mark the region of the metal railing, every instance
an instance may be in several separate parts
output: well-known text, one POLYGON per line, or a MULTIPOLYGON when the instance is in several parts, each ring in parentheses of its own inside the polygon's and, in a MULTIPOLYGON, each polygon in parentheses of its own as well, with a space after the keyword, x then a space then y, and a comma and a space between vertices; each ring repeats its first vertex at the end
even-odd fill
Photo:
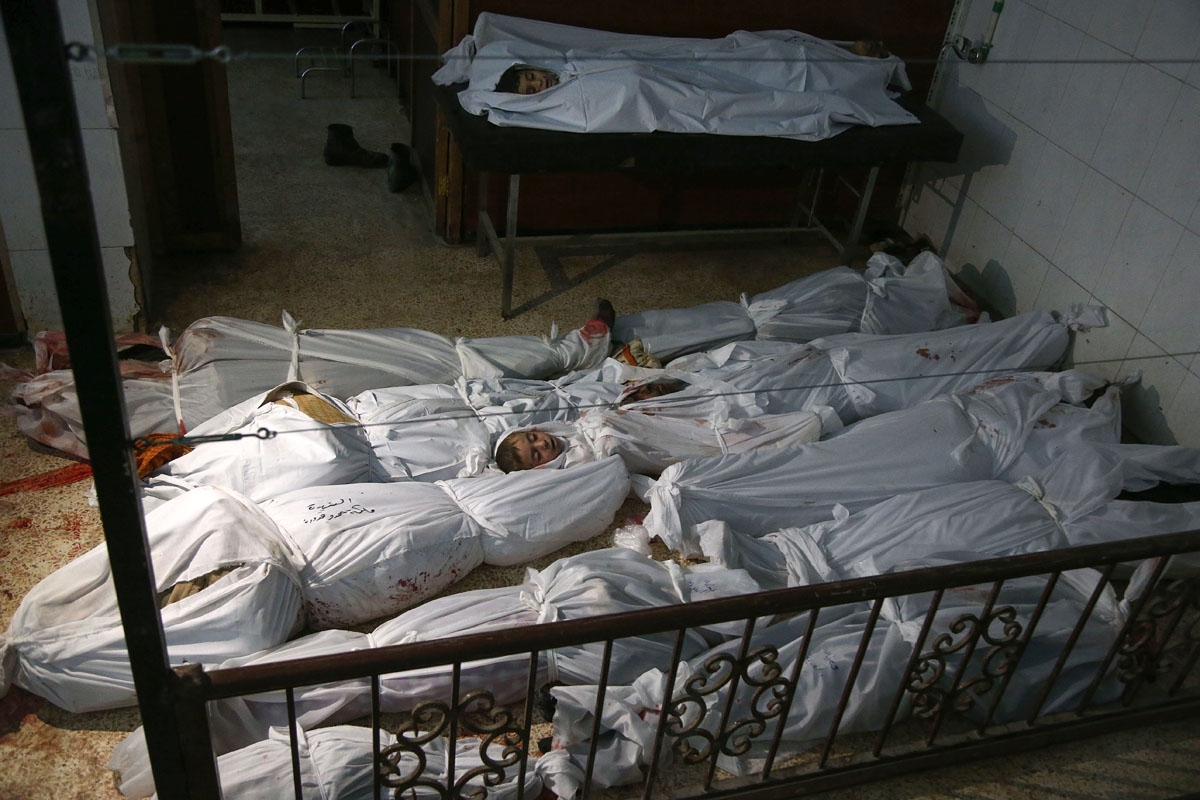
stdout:
POLYGON ((1200 580, 1185 570, 1167 569, 1176 554, 1200 551, 1200 533, 1185 533, 914 570, 873 577, 299 660, 209 671, 196 667, 178 670, 193 757, 211 760, 204 710, 206 702, 273 691, 286 692, 296 797, 301 797, 297 693, 315 685, 369 679, 375 795, 400 798, 419 788, 442 797, 483 797, 515 779, 506 796, 537 795, 530 776, 541 775, 536 748, 542 657, 557 648, 588 645, 601 654, 595 685, 584 690, 592 705, 575 709, 590 723, 590 733, 566 742, 556 729, 555 749, 567 747, 581 797, 613 781, 613 765, 594 743, 619 739, 640 766, 638 781, 618 796, 775 796, 785 786, 819 790, 861 783, 945 764, 1013 752, 1128 727, 1200 715, 1200 693, 1191 677, 1200 649, 1200 580), (673 642, 670 661, 645 664, 655 696, 632 703, 628 690, 608 686, 614 641, 657 635, 673 642), (504 708, 488 690, 463 691, 463 664, 504 657, 528 660, 523 700, 504 708), (446 669, 449 693, 389 708, 380 685, 403 681, 405 671, 441 666, 446 669), (740 622, 742 631, 700 658, 684 658, 687 632, 740 622), (613 728, 612 701, 649 726, 641 739, 613 728), (467 765, 454 763, 468 737, 478 737, 478 755, 467 765))

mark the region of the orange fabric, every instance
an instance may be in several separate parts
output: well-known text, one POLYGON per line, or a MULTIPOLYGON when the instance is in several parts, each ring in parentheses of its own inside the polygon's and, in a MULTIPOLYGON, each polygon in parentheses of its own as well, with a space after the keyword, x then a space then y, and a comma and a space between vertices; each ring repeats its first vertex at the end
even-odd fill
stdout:
POLYGON ((151 473, 165 464, 190 452, 194 448, 176 444, 171 441, 179 435, 168 433, 153 433, 143 438, 147 443, 135 449, 135 458, 139 478, 145 478, 151 473))

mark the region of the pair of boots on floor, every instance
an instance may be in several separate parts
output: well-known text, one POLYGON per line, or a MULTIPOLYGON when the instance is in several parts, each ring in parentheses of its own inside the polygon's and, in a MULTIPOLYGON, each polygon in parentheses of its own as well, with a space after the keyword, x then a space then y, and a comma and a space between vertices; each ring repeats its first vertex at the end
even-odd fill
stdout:
POLYGON ((410 148, 401 143, 392 143, 388 154, 368 150, 360 146, 354 138, 352 127, 344 124, 330 124, 323 154, 326 165, 334 166, 353 166, 369 168, 387 168, 387 179, 389 191, 396 193, 401 192, 417 179, 417 170, 412 166, 410 148))

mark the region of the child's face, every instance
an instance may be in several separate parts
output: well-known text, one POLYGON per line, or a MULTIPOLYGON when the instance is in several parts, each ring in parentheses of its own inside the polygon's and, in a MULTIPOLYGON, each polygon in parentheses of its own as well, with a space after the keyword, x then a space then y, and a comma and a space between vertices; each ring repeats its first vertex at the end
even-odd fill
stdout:
POLYGON ((535 94, 557 85, 558 77, 553 71, 529 68, 521 70, 518 75, 517 93, 522 95, 535 94))
POLYGON ((526 470, 541 467, 558 457, 562 453, 563 447, 561 440, 554 436, 538 430, 530 430, 517 433, 514 448, 519 469, 526 470))

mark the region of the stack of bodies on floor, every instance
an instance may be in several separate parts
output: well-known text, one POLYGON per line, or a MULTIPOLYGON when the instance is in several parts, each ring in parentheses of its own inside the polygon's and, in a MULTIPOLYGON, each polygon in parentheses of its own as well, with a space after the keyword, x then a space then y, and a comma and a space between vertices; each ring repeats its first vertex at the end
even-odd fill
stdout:
MULTIPOLYGON (((608 353, 609 341, 583 328, 561 337, 511 336, 479 339, 451 338, 415 329, 326 330, 304 329, 285 312, 282 328, 228 317, 203 318, 189 326, 172 345, 162 331, 162 361, 122 360, 123 384, 131 436, 190 431, 240 402, 289 381, 301 381, 318 390, 346 398, 369 389, 493 378, 543 378, 597 366, 608 353)), ((934 330, 976 320, 978 313, 945 273, 940 261, 930 254, 919 255, 907 268, 893 257, 877 253, 864 273, 841 267, 810 275, 739 303, 725 301, 687 309, 644 312, 617 318, 613 336, 625 343, 639 336, 660 360, 705 350, 733 341, 758 338, 803 341, 846 332, 889 334, 934 330)), ((27 374, 10 396, 8 408, 24 435, 71 454, 86 457, 78 399, 65 349, 39 348, 38 375, 27 374)))
POLYGON ((241 434, 247 438, 208 444, 164 467, 148 486, 149 497, 162 500, 195 485, 219 484, 261 502, 277 495, 282 488, 371 480, 437 480, 481 474, 488 467, 496 439, 512 429, 533 425, 565 435, 592 458, 620 455, 632 471, 654 476, 679 460, 802 443, 869 416, 903 408, 970 385, 987 376, 1048 367, 1065 357, 1072 329, 1105 324, 1102 310, 1091 308, 1060 315, 1032 311, 1009 320, 926 333, 886 335, 845 334, 807 342, 741 342, 680 359, 660 371, 609 361, 595 370, 575 372, 554 382, 499 378, 365 391, 343 404, 323 398, 362 426, 317 422, 286 403, 269 402, 284 391, 318 393, 304 384, 289 384, 245 401, 194 430, 195 435, 241 434), (615 407, 627 381, 638 386, 672 380, 679 390, 615 407), (289 433, 285 441, 263 441, 252 434, 263 428, 289 433))
MULTIPOLYGON (((834 504, 830 520, 752 540, 713 521, 697 525, 696 535, 714 566, 735 566, 726 576, 710 567, 688 576, 692 593, 698 576, 722 595, 732 586, 774 588, 1135 536, 1192 529, 1200 523, 1200 504, 1169 505, 1113 500, 1122 491, 1137 491, 1161 481, 1188 483, 1200 480, 1195 450, 1115 444, 1119 423, 1116 386, 1090 407, 1056 401, 1083 397, 1099 384, 1071 372, 1000 381, 967 395, 966 408, 989 407, 987 434, 979 440, 993 467, 1043 476, 1016 485, 999 480, 951 484, 933 465, 934 486, 867 506, 858 516, 834 504), (1073 468, 1056 468, 1062 458, 1073 468)), ((636 566, 663 574, 662 565, 628 551, 599 552, 560 561, 516 590, 489 590, 434 600, 367 635, 330 631, 228 665, 258 663, 390 643, 576 617, 569 587, 585 587, 583 613, 601 613, 689 600, 688 595, 651 597, 640 591, 631 603, 628 588, 655 585, 636 566)), ((583 760, 576 737, 592 727, 585 717, 588 678, 600 674, 595 651, 572 648, 543 654, 538 677, 584 688, 554 688, 563 708, 555 733, 575 761, 560 755, 546 761, 538 773, 563 788, 577 784, 583 760)), ((1058 593, 1034 643, 1036 670, 1006 699, 1006 715, 1027 707, 1058 652, 1052 646, 1086 604, 1094 574, 1077 573, 1058 593)), ((1044 708, 1054 708, 1078 698, 1087 671, 1106 653, 1124 613, 1109 591, 1071 659, 1068 677, 1044 708)), ((282 696, 220 702, 212 713, 218 740, 227 744, 246 736, 262 738, 285 719, 282 696)), ((613 679, 644 666, 647 672, 618 693, 627 717, 643 717, 655 686, 661 686, 663 654, 640 640, 615 650, 613 679)), ((361 716, 364 687, 350 685, 302 691, 298 697, 299 720, 307 727, 361 716)), ((443 699, 450 678, 446 669, 384 677, 383 709, 409 709, 419 699, 443 699)), ((500 702, 521 697, 528 672, 527 659, 520 657, 468 667, 462 691, 470 690, 479 674, 500 702)), ((619 747, 605 746, 605 754, 624 753, 612 765, 602 760, 605 775, 635 778, 647 739, 629 738, 629 726, 617 719, 601 728, 619 747)), ((847 664, 861 636, 861 613, 827 619, 820 629, 823 656, 847 664)), ((893 626, 876 637, 871 663, 904 659, 906 625, 925 608, 908 599, 901 615, 879 624, 893 626)), ((845 730, 867 730, 876 725, 892 689, 880 686, 852 708, 845 730)), ((815 683, 804 685, 807 709, 830 708, 843 683, 809 676, 815 683)), ((803 746, 826 717, 790 722, 784 746, 803 746)), ((1004 600, 1027 610, 1037 599, 1040 583, 1011 583, 1004 600)), ((949 434, 937 449, 967 453, 973 447, 955 439, 962 432, 944 409, 934 415, 949 434)), ((113 764, 133 776, 140 774, 136 737, 120 749, 113 764)), ((767 628, 785 653, 795 657, 801 638, 797 630, 767 628)), ((891 414, 892 426, 878 428, 878 444, 912 423, 904 414, 891 414)), ((977 595, 965 593, 961 603, 944 603, 938 619, 953 620, 977 595)), ((651 719, 632 729, 652 734, 651 719)), ((829 446, 853 440, 848 434, 829 441, 829 446)), ((945 406, 962 415, 961 404, 945 406)), ((698 657, 687 670, 699 669, 698 657)))
MULTIPOLYGON (((349 625, 391 614, 431 596, 482 562, 517 564, 604 531, 628 490, 628 477, 619 459, 603 459, 580 470, 531 472, 496 481, 441 480, 457 474, 475 474, 490 455, 491 428, 474 438, 445 419, 424 430, 441 430, 441 439, 414 427, 401 456, 392 456, 387 433, 407 419, 430 417, 448 400, 462 396, 485 409, 525 412, 525 419, 572 418, 583 400, 620 392, 619 384, 575 380, 569 389, 506 383, 503 376, 523 370, 533 376, 590 365, 609 348, 607 332, 590 324, 560 340, 519 337, 455 342, 420 331, 302 331, 289 320, 285 331, 231 320, 213 329, 211 319, 189 329, 156 385, 176 385, 183 407, 204 408, 235 391, 281 377, 292 379, 194 426, 197 435, 274 430, 279 436, 207 443, 160 472, 147 488, 148 528, 159 593, 181 598, 163 609, 171 662, 216 663, 281 643, 303 626, 349 625), (364 384, 405 378, 460 379, 461 391, 434 385, 414 388, 387 426, 371 425, 367 437, 350 406, 298 380, 301 373, 315 384, 361 394, 353 405, 392 413, 364 384), (236 637, 221 634, 220 628, 232 619, 249 619, 236 637), (297 399, 318 398, 324 409, 315 420, 297 399), (467 381, 463 373, 489 376, 467 381)), ((42 581, 23 601, 0 645, 0 686, 17 683, 75 712, 133 704, 133 688, 104 547, 99 548, 42 581)), ((869 277, 839 269, 801 279, 771 294, 769 317, 804 319, 804 309, 780 299, 791 291, 800 304, 820 285, 857 283, 844 302, 862 309, 860 321, 885 308, 908 328, 952 317, 941 263, 930 262, 908 272, 896 261, 880 258, 869 277)), ((163 395, 138 395, 136 381, 125 383, 135 412, 163 395)), ((752 395, 739 400, 748 417, 761 414, 752 395)), ((830 332, 857 326, 851 313, 830 332)), ((721 409, 740 404, 723 397, 721 409)), ((799 429, 811 439, 814 425, 799 429)), ((69 397, 68 380, 57 385, 69 397)), ((69 413, 58 403, 52 415, 69 413)))
MULTIPOLYGON (((492 376, 443 385, 363 391, 344 404, 300 383, 277 388, 227 411, 195 432, 253 431, 260 427, 308 433, 203 446, 163 471, 149 487, 151 545, 161 591, 230 568, 210 585, 163 610, 172 662, 240 665, 693 600, 696 575, 719 595, 831 579, 844 561, 866 574, 904 568, 913 558, 951 560, 1198 527, 1200 507, 1118 503, 1115 494, 1163 481, 1200 481, 1195 452, 1184 448, 1133 448, 1117 445, 1119 413, 1113 388, 1091 409, 1080 403, 1103 383, 1077 373, 1022 375, 935 399, 925 398, 971 385, 983 374, 1046 366, 1063 356, 1072 326, 1103 323, 1092 311, 1059 317, 1039 312, 1000 323, 895 337, 837 336, 807 345, 773 342, 740 343, 695 357, 660 373, 610 363, 550 384, 492 376), (435 599, 366 634, 332 630, 283 644, 301 628, 346 626, 393 613, 434 595, 480 562, 518 564, 605 530, 629 488, 623 459, 660 478, 651 489, 646 530, 684 553, 709 555, 715 566, 682 570, 623 550, 585 554, 530 574, 524 586, 435 599), (577 438, 599 460, 566 470, 539 470, 492 479, 467 478, 483 472, 501 420, 512 423, 573 422, 577 438), (980 488, 980 505, 1025 503, 1033 516, 1051 502, 1076 524, 1081 540, 1017 531, 993 542, 955 541, 959 528, 937 528, 939 496, 980 488), (893 497, 929 491, 933 508, 920 519, 926 533, 888 558, 863 559, 877 544, 822 550, 820 531, 847 524, 893 497), (807 434, 768 451, 736 453, 730 434, 786 412, 818 418, 826 431, 868 415, 889 412, 816 442, 807 434), (654 379, 665 375, 685 381, 686 390, 621 409, 584 409, 616 400, 625 379, 654 379), (263 402, 279 392, 316 394, 341 413, 370 424, 317 423, 287 403, 263 402), (697 433, 651 441, 656 425, 695 421, 699 408, 706 420, 697 433), (214 510, 213 524, 178 533, 188 508, 214 510), (262 627, 242 626, 234 642, 209 626, 244 618, 243 607, 262 627), (1048 486, 1025 480, 1069 456, 1048 486), (282 441, 298 442, 299 451, 282 457, 267 447, 282 441), (571 585, 599 587, 573 608, 571 585), (801 477, 809 503, 797 504, 793 488, 801 477), (446 428, 436 415, 466 410, 446 428), (794 552, 823 553, 815 562, 796 560, 794 552), (217 481, 228 489, 191 487, 217 481)), ((56 574, 27 597, 4 641, 4 675, 74 711, 132 703, 132 688, 102 551, 81 568, 101 582, 56 574)), ((213 717, 221 750, 264 739, 285 717, 272 697, 224 703, 213 717)), ((325 687, 299 696, 302 724, 309 728, 362 715, 362 687, 325 687)), ((599 677, 598 655, 584 646, 542 654, 539 676, 585 687, 599 677)), ((640 687, 667 664, 662 648, 642 642, 614 653, 613 681, 640 687)), ((387 709, 401 710, 446 691, 445 670, 385 678, 387 709)), ((491 666, 489 688, 507 700, 522 695, 529 664, 524 656, 491 666)), ((135 794, 146 789, 143 753, 133 737, 114 760, 135 794)), ((684 656, 698 658, 736 632, 696 631, 684 656)), ((560 754, 552 783, 567 790, 579 766, 560 754)), ((579 727, 567 716, 555 723, 567 752, 577 745, 579 727)), ((638 742, 620 741, 626 768, 636 771, 638 742)))

